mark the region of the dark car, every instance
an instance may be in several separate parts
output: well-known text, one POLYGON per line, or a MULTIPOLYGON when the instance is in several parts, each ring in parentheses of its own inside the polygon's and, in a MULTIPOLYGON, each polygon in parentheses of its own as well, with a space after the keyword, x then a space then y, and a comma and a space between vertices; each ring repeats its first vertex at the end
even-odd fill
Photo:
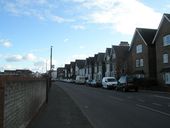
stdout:
POLYGON ((131 90, 133 90, 137 92, 138 91, 138 87, 135 83, 135 78, 131 76, 124 75, 123 77, 122 75, 118 81, 118 83, 116 87, 116 90, 120 90, 125 92, 131 90))

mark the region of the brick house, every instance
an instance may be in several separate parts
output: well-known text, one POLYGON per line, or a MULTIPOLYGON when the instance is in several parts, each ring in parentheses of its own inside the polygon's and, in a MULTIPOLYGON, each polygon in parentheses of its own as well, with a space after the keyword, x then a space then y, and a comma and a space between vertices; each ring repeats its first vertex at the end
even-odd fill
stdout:
POLYGON ((80 76, 85 76, 85 60, 76 60, 75 63, 75 75, 77 76, 82 75, 80 76))
POLYGON ((94 75, 94 62, 95 58, 93 57, 89 57, 88 66, 88 78, 89 80, 93 80, 94 78, 93 73, 94 75))
POLYGON ((71 62, 70 65, 70 78, 74 80, 75 80, 76 76, 75 75, 75 62, 71 62))
POLYGON ((97 70, 98 68, 97 73, 97 77, 96 81, 97 83, 101 84, 102 80, 102 79, 105 75, 105 62, 104 61, 105 53, 98 53, 97 58, 97 70))
POLYGON ((123 41, 118 45, 113 45, 111 49, 110 56, 110 76, 114 76, 114 77, 118 78, 122 75, 121 74, 125 72, 125 64, 129 50, 129 46, 128 42, 123 42, 123 41))
POLYGON ((94 66, 93 79, 97 81, 97 77, 98 69, 98 65, 97 60, 98 54, 95 54, 94 57, 94 66))
POLYGON ((107 77, 111 76, 110 69, 111 64, 110 59, 111 52, 111 48, 106 48, 105 57, 104 55, 105 67, 105 76, 107 77))
POLYGON ((157 79, 159 84, 165 87, 170 87, 170 14, 163 14, 163 16, 157 31, 152 43, 156 45, 156 55, 157 71, 157 79))
POLYGON ((88 75, 89 77, 89 58, 86 58, 85 63, 85 77, 87 77, 89 79, 88 75))
POLYGON ((58 69, 57 67, 57 78, 59 79, 63 79, 65 76, 65 69, 63 67, 59 67, 58 69))
POLYGON ((71 75, 70 72, 70 64, 65 64, 65 78, 68 79, 69 79, 71 75))
POLYGON ((130 56, 129 57, 131 58, 129 64, 131 70, 130 74, 131 74, 138 78, 155 79, 156 79, 156 63, 155 46, 152 42, 157 30, 155 29, 154 29, 136 28, 135 32, 132 39, 131 46, 129 52, 130 52, 130 56))

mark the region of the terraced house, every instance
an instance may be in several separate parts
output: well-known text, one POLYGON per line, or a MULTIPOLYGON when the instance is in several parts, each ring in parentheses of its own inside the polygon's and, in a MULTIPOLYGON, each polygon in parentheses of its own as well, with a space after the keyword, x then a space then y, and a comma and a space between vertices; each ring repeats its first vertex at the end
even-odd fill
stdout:
POLYGON ((156 53, 157 73, 157 79, 159 84, 164 86, 165 87, 170 87, 170 14, 164 14, 161 21, 155 36, 153 41, 152 43, 156 45, 156 53))
POLYGON ((105 65, 106 69, 105 67, 106 71, 105 72, 105 77, 107 77, 111 76, 110 69, 111 65, 110 58, 111 48, 106 48, 105 57, 104 56, 105 65))
POLYGON ((100 84, 101 84, 102 80, 103 76, 104 78, 105 70, 105 66, 104 59, 105 53, 98 53, 97 58, 97 77, 96 82, 100 84))
POLYGON ((129 62, 131 65, 131 70, 130 74, 131 74, 137 77, 138 78, 155 79, 156 79, 156 61, 155 46, 152 42, 157 30, 153 29, 137 28, 136 29, 131 43, 130 52, 131 61, 129 62))
POLYGON ((110 56, 110 76, 114 76, 114 77, 118 78, 123 74, 125 73, 126 68, 125 63, 128 56, 129 46, 128 42, 121 41, 119 45, 113 45, 111 49, 110 56))
POLYGON ((65 78, 69 79, 71 75, 70 72, 70 64, 65 64, 65 68, 64 66, 65 72, 65 78))

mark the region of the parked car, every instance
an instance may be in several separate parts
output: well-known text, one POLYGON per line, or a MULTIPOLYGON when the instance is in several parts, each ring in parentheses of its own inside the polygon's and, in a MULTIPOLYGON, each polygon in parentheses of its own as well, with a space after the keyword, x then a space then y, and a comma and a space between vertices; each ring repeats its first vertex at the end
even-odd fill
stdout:
POLYGON ((116 87, 117 83, 117 81, 115 77, 103 77, 102 82, 102 87, 105 88, 110 89, 108 88, 113 88, 114 89, 116 87))
POLYGON ((90 86, 92 80, 86 80, 86 85, 90 86))
POLYGON ((122 75, 118 81, 118 83, 116 87, 116 90, 120 90, 125 92, 131 90, 133 90, 137 92, 138 90, 138 86, 133 82, 135 82, 135 78, 131 76, 125 75, 123 75, 123 77, 122 75))
POLYGON ((96 80, 92 80, 90 83, 90 86, 95 87, 96 87, 97 83, 96 85, 96 80))
POLYGON ((86 80, 86 77, 84 76, 76 76, 76 78, 75 83, 78 84, 85 84, 86 80))

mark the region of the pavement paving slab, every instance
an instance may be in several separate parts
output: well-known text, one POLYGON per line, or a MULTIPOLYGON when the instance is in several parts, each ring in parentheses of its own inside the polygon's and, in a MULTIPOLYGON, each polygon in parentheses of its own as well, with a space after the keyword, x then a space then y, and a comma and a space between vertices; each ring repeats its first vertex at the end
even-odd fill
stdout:
POLYGON ((48 102, 37 115, 31 122, 27 128, 93 128, 89 121, 88 120, 83 114, 80 109, 69 96, 66 92, 57 85, 53 84, 49 92, 49 98, 48 102))

